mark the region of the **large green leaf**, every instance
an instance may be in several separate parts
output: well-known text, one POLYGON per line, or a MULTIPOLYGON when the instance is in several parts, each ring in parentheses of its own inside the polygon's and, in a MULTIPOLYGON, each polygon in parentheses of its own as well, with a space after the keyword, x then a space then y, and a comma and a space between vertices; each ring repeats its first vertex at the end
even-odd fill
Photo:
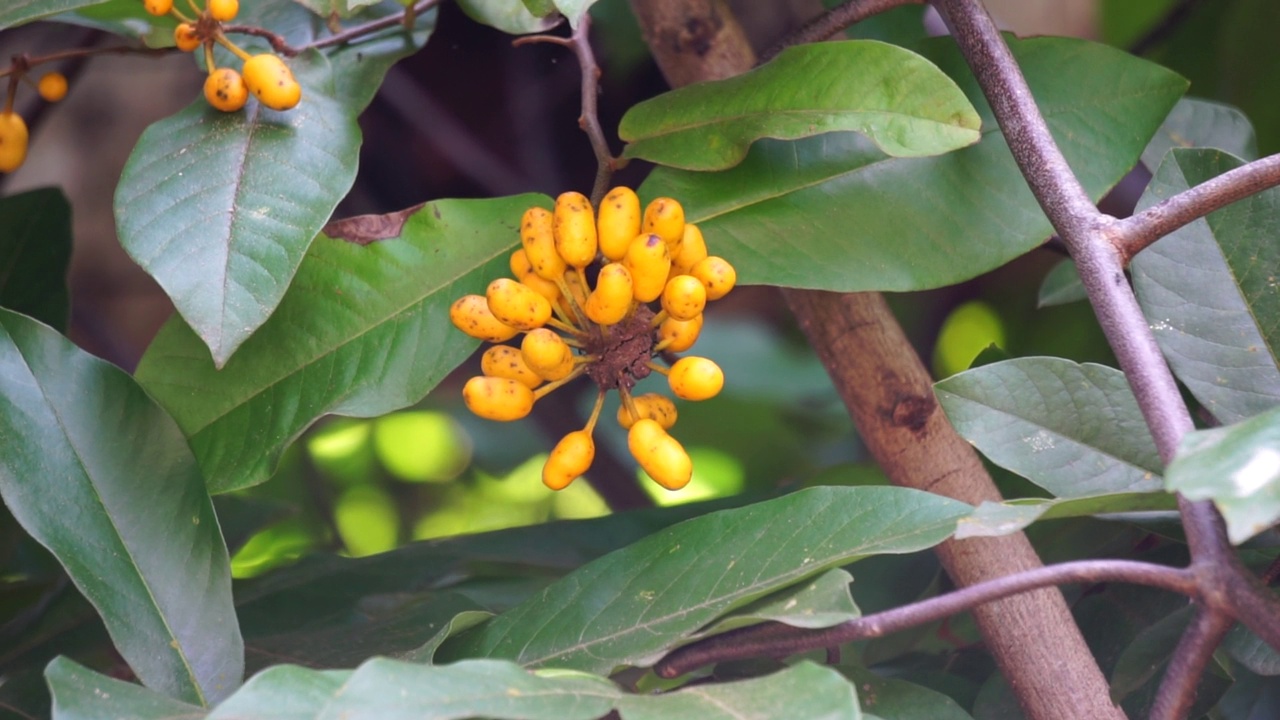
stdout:
POLYGON ((1255 132, 1247 117, 1239 110, 1231 106, 1196 98, 1187 97, 1179 100, 1143 152, 1141 161, 1150 168, 1157 168, 1168 151, 1175 148, 1216 148, 1246 159, 1256 159, 1258 154, 1255 132))
MULTIPOLYGON (((1280 294, 1277 290, 1277 270, 1280 266, 1280 189, 1273 188, 1232 204, 1169 235, 1134 256, 1130 266, 1135 290, 1151 328, 1175 374, 1210 413, 1224 424, 1237 422, 1280 404, 1280 294)), ((1243 164, 1238 158, 1212 149, 1171 150, 1137 206, 1141 210, 1243 164)))
POLYGON ((1229 538, 1235 543, 1240 543, 1280 521, 1280 406, 1257 416, 1230 426, 1192 432, 1185 435, 1166 473, 1166 487, 1194 500, 1213 500, 1226 521, 1229 538))
POLYGON ((458 6, 475 21, 509 34, 519 35, 540 32, 550 29, 560 22, 560 18, 553 16, 536 16, 529 9, 523 0, 458 0, 458 6))
POLYGON ((63 659, 50 665, 48 679, 56 697, 55 720, 125 716, 137 720, 171 720, 175 717, 226 720, 255 717, 344 718, 348 720, 458 720, 480 716, 500 720, 594 720, 616 711, 623 720, 772 720, 783 717, 799 720, 857 720, 861 717, 854 688, 836 671, 806 662, 765 677, 729 683, 691 687, 659 695, 629 695, 608 679, 583 673, 552 670, 534 673, 504 661, 472 660, 445 666, 429 666, 375 658, 353 671, 320 671, 289 665, 276 666, 252 678, 241 690, 206 716, 197 708, 172 704, 140 687, 98 674, 63 659))
POLYGON ((702 631, 696 633, 696 637, 704 637, 740 627, 767 622, 780 622, 794 627, 807 628, 820 628, 829 627, 858 618, 861 614, 850 593, 850 585, 854 578, 844 569, 835 568, 805 582, 769 595, 745 606, 719 619, 702 631))
MULTIPOLYGON (((201 98, 179 113, 154 124, 144 132, 123 171, 115 198, 117 229, 124 249, 163 287, 185 319, 203 339, 218 366, 223 366, 235 350, 270 316, 285 293, 307 248, 355 179, 361 135, 355 119, 371 97, 387 67, 424 43, 435 14, 425 12, 411 38, 397 26, 329 55, 310 49, 289 61, 303 92, 302 102, 291 111, 274 112, 253 101, 238 113, 220 113, 201 98)), ((246 9, 242 22, 270 27, 298 47, 326 33, 321 19, 294 3, 254 4, 246 9)), ((388 1, 366 15, 386 15, 400 6, 388 1)))
POLYGON ((721 511, 682 523, 582 567, 515 608, 441 646, 442 658, 491 657, 508 658, 528 666, 552 666, 607 673, 620 665, 647 665, 692 633, 727 612, 811 576, 869 555, 910 552, 934 546, 952 533, 957 519, 969 511, 968 505, 918 491, 888 487, 820 487, 738 509, 721 511))
POLYGON ((956 430, 995 464, 1013 471, 1060 497, 1077 497, 1109 493, 1154 491, 1161 487, 1161 463, 1152 438, 1123 373, 1112 368, 1093 364, 1080 364, 1057 358, 1024 358, 990 364, 964 372, 935 384, 935 393, 956 430))
POLYGON ((243 646, 232 603, 229 559, 200 472, 179 429, 124 371, 88 355, 50 329, 20 315, 0 310, 0 497, 23 528, 56 556, 78 588, 100 613, 121 655, 147 685, 190 702, 214 701, 228 694, 241 681, 243 646))
POLYGON ((65 331, 69 310, 66 276, 72 247, 71 208, 62 192, 55 188, 34 190, 0 199, 0 306, 28 315, 61 331, 65 331))
POLYGON ((868 137, 886 155, 898 157, 919 157, 945 153, 978 142, 981 118, 953 81, 926 59, 902 47, 866 40, 806 44, 789 48, 768 63, 742 75, 680 88, 633 106, 622 118, 618 135, 629 143, 622 155, 688 170, 722 170, 741 163, 752 143, 764 137, 791 140, 837 131, 856 131, 868 137))
POLYGON ((12 27, 60 13, 106 2, 106 0, 7 0, 4 4, 0 6, 0 30, 12 27))
POLYGON ((967 713, 950 697, 934 690, 900 679, 882 677, 864 668, 855 666, 841 666, 836 668, 849 679, 859 691, 859 701, 865 718, 869 712, 887 720, 972 720, 971 716, 967 713))
POLYGON ((1176 499, 1172 494, 1148 492, 1123 492, 1068 498, 1047 499, 1041 498, 1020 498, 999 503, 983 502, 973 513, 959 522, 956 534, 957 539, 1005 535, 1019 531, 1037 521, 1104 514, 1161 511, 1176 511, 1176 499))
MULTIPOLYGON (((760 140, 740 166, 716 174, 659 168, 643 183, 642 196, 675 196, 685 205, 687 219, 701 223, 711 251, 734 262, 740 282, 842 291, 922 289, 956 283, 1003 264, 1041 243, 1052 231, 1022 178, 971 75, 950 40, 937 39, 923 45, 923 54, 956 80, 983 118, 983 139, 975 146, 934 158, 888 158, 856 133, 835 133, 793 142, 760 140)), ((1104 46, 1063 38, 1010 40, 1010 44, 1057 141, 1091 197, 1099 197, 1132 167, 1149 138, 1187 84, 1167 70, 1104 46)))
POLYGON ((517 227, 522 211, 534 203, 550 204, 543 195, 526 195, 483 201, 444 200, 427 205, 407 220, 400 237, 362 245, 322 237, 313 245, 275 315, 222 370, 217 369, 194 331, 175 317, 163 327, 136 370, 140 382, 170 411, 190 440, 212 492, 222 492, 262 482, 271 474, 284 448, 315 420, 327 413, 371 417, 416 403, 479 344, 453 327, 448 319, 449 304, 462 295, 481 291, 491 279, 508 273, 506 253, 518 240, 517 227))

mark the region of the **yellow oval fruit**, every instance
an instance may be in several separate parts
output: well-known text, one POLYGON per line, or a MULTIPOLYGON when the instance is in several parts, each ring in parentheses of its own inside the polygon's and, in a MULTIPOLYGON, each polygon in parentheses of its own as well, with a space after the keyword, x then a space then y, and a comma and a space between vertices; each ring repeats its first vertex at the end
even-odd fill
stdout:
POLYGON ((661 297, 662 306, 669 316, 678 320, 690 320, 702 313, 705 308, 707 300, 707 295, 705 287, 697 278, 687 275, 678 275, 668 280, 661 297))
POLYGON ((489 308, 494 317, 503 323, 516 329, 528 331, 544 326, 552 313, 550 302, 544 297, 529 287, 509 278, 500 278, 490 283, 485 292, 489 308))
POLYGON ((204 94, 209 104, 216 109, 225 112, 235 112, 244 107, 248 97, 248 89, 240 74, 232 68, 218 68, 207 77, 204 86, 204 94))
POLYGON ((584 268, 595 259, 597 251, 597 230, 593 211, 589 200, 579 192, 564 192, 556 199, 553 217, 553 234, 557 251, 567 264, 576 268, 584 268))
POLYGON ((547 375, 555 374, 567 360, 572 365, 572 351, 560 335, 546 328, 540 328, 527 333, 522 340, 520 352, 527 367, 545 379, 550 379, 547 375))
POLYGON ((640 233, 641 215, 639 198, 634 191, 626 187, 617 187, 609 191, 601 202, 597 222, 599 251, 610 261, 619 261, 624 257, 631 241, 640 233))
POLYGON ((523 383, 507 378, 477 376, 468 380, 463 389, 463 396, 466 406, 476 415, 486 419, 498 421, 514 421, 527 416, 532 409, 535 399, 532 390, 523 383))
POLYGON ((613 325, 622 321, 631 310, 633 301, 633 291, 630 273, 621 263, 613 262, 601 268, 596 282, 596 286, 587 299, 584 310, 590 320, 600 325, 613 325))
POLYGON ((657 342, 669 342, 662 349, 673 352, 682 352, 688 350, 696 343, 703 325, 703 316, 701 314, 690 320, 686 321, 677 320, 669 317, 660 324, 657 336, 657 342))
POLYGON ((694 223, 686 223, 679 253, 672 258, 672 274, 690 274, 693 266, 708 256, 705 240, 699 228, 694 223))
POLYGON ((699 401, 712 398, 720 392, 724 384, 724 374, 718 365, 709 359, 700 357, 683 357, 672 366, 668 375, 668 382, 673 392, 682 399, 693 401, 699 401))
POLYGON ((553 214, 542 207, 532 207, 524 213, 521 224, 521 239, 527 258, 536 274, 549 281, 556 282, 564 275, 567 265, 556 249, 553 230, 553 214))
POLYGON ((22 117, 15 112, 0 112, 0 172, 9 173, 15 171, 24 163, 29 143, 29 134, 27 126, 22 117))
POLYGON ((172 10, 173 4, 173 0, 144 0, 143 2, 146 12, 154 16, 162 16, 166 15, 172 10))
POLYGON ((633 286, 633 298, 646 303, 657 299, 662 293, 665 286, 671 263, 668 247, 659 235, 653 234, 642 234, 633 239, 622 262, 631 275, 633 286))
POLYGON ((58 102, 66 96, 68 89, 68 82, 66 78, 62 73, 54 71, 47 73, 40 78, 37 84, 37 90, 39 95, 45 100, 49 102, 58 102))
POLYGON ((519 333, 517 329, 503 323, 495 317, 489 309, 486 297, 472 294, 458 299, 450 306, 450 319, 457 328, 473 338, 495 343, 505 342, 519 333))
POLYGON ((692 462, 682 446, 662 428, 656 420, 644 418, 634 422, 628 433, 628 444, 630 452, 644 470, 660 485, 669 490, 677 490, 687 485, 692 476, 692 462))
POLYGON ((535 274, 525 252, 522 248, 515 251, 511 256, 509 263, 513 276, 523 284, 534 290, 554 304, 562 296, 557 284, 535 274))
POLYGON ((234 19, 238 13, 239 5, 238 0, 208 0, 207 6, 207 10, 210 16, 214 19, 221 22, 228 22, 234 19))
POLYGON ((575 356, 570 352, 563 360, 560 365, 542 372, 541 375, 544 379, 554 382, 563 379, 571 374, 577 365, 575 361, 575 356))
POLYGON ((736 284, 736 270, 725 260, 717 256, 710 256, 698 262, 691 270, 690 274, 699 279, 706 288, 708 301, 717 300, 728 294, 736 284))
POLYGON ((301 97, 301 88, 284 62, 274 54, 266 53, 253 56, 244 62, 243 73, 245 83, 252 94, 266 107, 279 111, 291 109, 297 105, 301 97))
POLYGON ((582 475, 589 469, 595 454, 595 446, 590 434, 584 430, 578 430, 567 434, 557 443, 544 466, 542 474, 543 483, 552 490, 560 490, 566 487, 574 480, 582 475))
POLYGON ((647 418, 656 421, 663 429, 670 429, 676 422, 678 415, 675 405, 670 398, 656 393, 648 393, 631 398, 639 418, 633 417, 629 411, 625 402, 621 404, 617 413, 618 424, 625 429, 630 429, 637 419, 647 418))
POLYGON ((176 47, 181 51, 186 52, 192 52, 201 46, 202 42, 197 32, 196 28, 193 24, 184 22, 176 26, 174 32, 174 39, 176 47))
POLYGON ((481 369, 484 375, 515 380, 525 385, 531 389, 535 389, 543 382, 542 378, 527 366, 519 349, 506 345, 494 345, 484 352, 481 359, 481 369))
POLYGON ((641 231, 659 235, 667 245, 672 256, 678 255, 683 239, 685 222, 683 209, 679 202, 671 198, 661 197, 649 203, 645 210, 641 231))

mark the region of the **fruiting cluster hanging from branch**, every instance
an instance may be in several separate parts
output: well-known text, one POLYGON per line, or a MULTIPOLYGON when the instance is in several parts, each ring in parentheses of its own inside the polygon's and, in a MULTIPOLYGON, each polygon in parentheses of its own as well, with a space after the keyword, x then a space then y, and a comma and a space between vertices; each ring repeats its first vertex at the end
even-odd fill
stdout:
POLYGON ((211 106, 225 112, 235 112, 244 107, 251 92, 265 107, 280 111, 294 108, 301 99, 301 87, 280 57, 271 53, 251 55, 230 41, 223 32, 222 23, 232 21, 239 12, 239 0, 208 0, 204 9, 200 10, 193 0, 189 0, 197 15, 192 19, 174 7, 173 0, 143 0, 146 11, 155 16, 172 15, 180 21, 174 32, 175 45, 183 52, 193 52, 203 46, 207 76, 204 86, 204 96, 211 106), (216 42, 237 56, 243 63, 243 73, 229 67, 217 67, 213 54, 213 46, 216 42))
POLYGON ((641 214, 639 197, 627 187, 610 190, 601 203, 598 220, 587 197, 573 191, 558 196, 553 212, 536 206, 526 211, 521 224, 522 246, 509 259, 513 278, 494 279, 484 295, 467 295, 454 302, 450 312, 452 323, 470 336, 496 344, 483 354, 482 375, 469 379, 462 393, 470 411, 489 420, 510 421, 525 417, 539 398, 584 374, 600 387, 595 406, 584 429, 567 434, 553 449, 543 471, 543 482, 552 489, 562 489, 588 470, 596 454, 592 434, 608 390, 617 390, 622 398, 617 420, 627 430, 630 453, 656 482, 673 491, 686 485, 692 477, 692 462, 682 446, 667 433, 678 417, 671 399, 657 394, 632 395, 636 382, 655 371, 665 375, 675 396, 694 401, 713 398, 724 385, 723 371, 708 358, 674 356, 692 347, 700 334, 706 302, 724 297, 736 283, 736 270, 722 258, 710 255, 698 226, 685 222, 683 207, 671 198, 655 198, 641 214), (523 333, 519 348, 501 344, 523 333), (670 361, 670 368, 656 363, 656 357, 670 361))
MULTIPOLYGON (((28 74, 32 63, 26 56, 15 57, 9 71, 0 73, 0 77, 9 76, 6 98, 0 116, 0 172, 9 173, 18 169, 25 162, 29 141, 29 132, 25 121, 13 108, 18 86, 22 83, 33 84, 28 74)), ((64 98, 68 90, 68 80, 61 72, 51 71, 43 75, 34 84, 39 95, 48 102, 57 102, 64 98)))

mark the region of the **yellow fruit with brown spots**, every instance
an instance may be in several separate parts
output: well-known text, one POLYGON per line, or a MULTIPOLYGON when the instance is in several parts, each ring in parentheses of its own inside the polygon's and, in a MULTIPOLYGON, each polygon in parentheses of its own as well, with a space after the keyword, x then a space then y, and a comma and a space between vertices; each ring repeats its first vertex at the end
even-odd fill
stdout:
POLYGON ((528 386, 518 381, 507 378, 477 376, 468 380, 463 389, 464 401, 469 410, 480 417, 497 421, 514 421, 527 416, 532 409, 534 402, 533 392, 528 386))
POLYGON ((450 319, 457 328, 473 338, 495 343, 505 342, 519 333, 517 329, 503 323, 495 317, 489 309, 486 297, 472 294, 458 299, 450 306, 450 319))

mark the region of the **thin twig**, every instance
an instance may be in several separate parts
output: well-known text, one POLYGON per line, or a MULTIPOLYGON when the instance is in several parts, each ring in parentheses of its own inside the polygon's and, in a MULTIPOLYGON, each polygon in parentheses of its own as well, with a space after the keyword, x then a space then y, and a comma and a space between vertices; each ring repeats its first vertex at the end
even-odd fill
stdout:
POLYGON ((1113 242, 1121 252, 1123 261, 1126 265, 1136 254, 1169 233, 1230 204, 1280 185, 1280 153, 1245 164, 1171 197, 1143 211, 1115 223, 1109 230, 1113 242))
POLYGON ((1149 720, 1179 720, 1187 717, 1195 700, 1196 691, 1212 653, 1235 622, 1228 614, 1206 608, 1200 608, 1181 638, 1170 660, 1169 666, 1154 698, 1149 720))
POLYGON ((1142 562, 1119 560, 1090 560, 1064 563, 1029 570, 972 585, 950 593, 871 615, 825 629, 804 630, 778 623, 767 623, 725 633, 677 649, 662 659, 653 669, 660 677, 674 678, 708 664, 751 657, 783 657, 797 653, 882 636, 943 619, 985 603, 1036 589, 1070 583, 1124 582, 1161 588, 1194 597, 1196 593, 1196 579, 1188 570, 1142 562))
POLYGON ((589 38, 590 16, 584 14, 569 39, 548 35, 536 35, 519 38, 512 43, 516 46, 539 42, 547 42, 570 48, 578 60, 581 73, 581 111, 578 125, 587 135, 597 161, 597 171, 590 198, 592 205, 598 207, 606 191, 613 172, 621 166, 621 161, 612 155, 598 116, 598 99, 600 70, 591 47, 589 38))
POLYGON ((864 19, 896 7, 915 4, 923 4, 926 0, 848 0, 820 15, 797 30, 789 34, 777 43, 760 54, 759 63, 767 62, 783 50, 795 45, 824 41, 864 19))
POLYGON ((260 27, 240 25, 228 25, 223 27, 223 32, 250 35, 264 38, 270 43, 274 51, 282 55, 292 57, 308 49, 318 49, 346 43, 365 35, 404 23, 405 17, 414 17, 439 4, 442 0, 420 0, 411 6, 400 12, 358 25, 324 38, 314 40, 299 47, 293 47, 280 35, 260 27))

